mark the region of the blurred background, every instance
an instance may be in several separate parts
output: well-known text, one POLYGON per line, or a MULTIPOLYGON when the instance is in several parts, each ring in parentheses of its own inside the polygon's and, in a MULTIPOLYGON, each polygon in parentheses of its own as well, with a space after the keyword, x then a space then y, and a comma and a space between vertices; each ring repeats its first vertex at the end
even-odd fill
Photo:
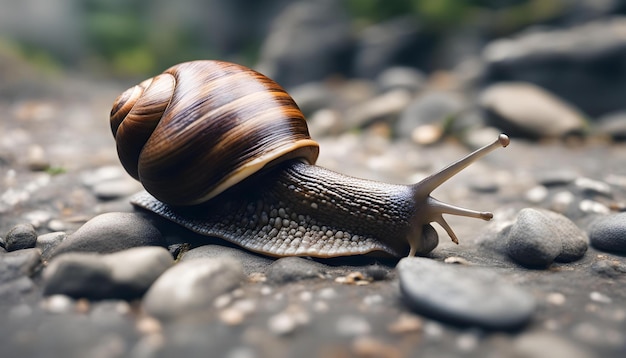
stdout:
POLYGON ((204 58, 230 60, 258 69, 290 90, 307 115, 318 115, 319 130, 326 133, 369 124, 391 117, 400 122, 393 130, 401 134, 426 124, 422 133, 413 133, 417 140, 427 142, 435 140, 443 133, 489 123, 511 133, 529 137, 557 136, 590 131, 589 119, 594 121, 594 129, 618 139, 624 135, 626 83, 626 0, 306 0, 300 1, 278 0, 177 0, 0 0, 0 95, 6 99, 51 92, 43 85, 47 80, 69 75, 130 84, 154 75, 178 62, 204 58), (500 107, 512 98, 533 103, 544 100, 564 105, 567 119, 555 124, 543 121, 540 126, 508 120, 500 107), (503 83, 518 85, 496 88, 496 93, 484 91, 491 85, 503 83), (391 89, 403 88, 403 93, 380 97, 391 89), (354 106, 369 102, 369 107, 355 111, 354 106), (486 118, 479 110, 491 112, 486 118), (558 129, 546 132, 546 126, 558 129))

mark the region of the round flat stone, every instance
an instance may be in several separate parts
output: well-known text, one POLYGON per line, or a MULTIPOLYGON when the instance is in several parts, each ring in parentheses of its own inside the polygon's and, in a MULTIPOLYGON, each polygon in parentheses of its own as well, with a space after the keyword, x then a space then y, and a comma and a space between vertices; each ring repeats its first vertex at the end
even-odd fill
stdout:
POLYGON ((257 272, 264 273, 273 261, 273 259, 252 253, 246 250, 226 246, 209 244, 197 247, 186 252, 182 256, 180 260, 182 262, 201 258, 201 259, 225 257, 230 257, 240 262, 246 275, 257 272))
POLYGON ((144 297, 143 305, 147 313, 159 319, 172 319, 195 315, 210 311, 214 299, 219 296, 232 290, 240 285, 245 279, 241 263, 233 258, 229 257, 222 257, 218 258, 200 258, 178 263, 169 269, 154 282, 144 297))
POLYGON ((529 293, 517 287, 507 283, 495 273, 483 268, 446 264, 426 258, 414 257, 409 257, 401 260, 397 266, 399 276, 401 293, 407 304, 419 313, 447 322, 464 326, 474 326, 496 330, 509 330, 519 328, 529 321, 535 309, 535 300, 529 293))
POLYGON ((266 275, 269 282, 279 284, 298 281, 306 279, 317 278, 322 277, 326 270, 323 264, 302 258, 298 257, 285 257, 277 260, 269 266, 266 275))
POLYGON ((626 212, 613 215, 607 216, 594 222, 589 229, 589 237, 591 245, 600 250, 617 253, 626 253, 626 212))
POLYGON ((71 252, 92 252, 104 254, 125 250, 133 247, 144 246, 165 246, 165 243, 159 230, 147 219, 141 215, 136 213, 118 212, 112 212, 99 215, 90 220, 60 243, 52 253, 52 256, 56 256, 62 253, 71 252))
POLYGON ((46 268, 43 275, 44 283, 44 294, 48 295, 61 294, 76 298, 107 299, 117 298, 124 299, 134 299, 142 296, 157 278, 175 262, 166 248, 150 246, 148 247, 138 247, 105 255, 77 252, 67 253, 54 258, 46 268))

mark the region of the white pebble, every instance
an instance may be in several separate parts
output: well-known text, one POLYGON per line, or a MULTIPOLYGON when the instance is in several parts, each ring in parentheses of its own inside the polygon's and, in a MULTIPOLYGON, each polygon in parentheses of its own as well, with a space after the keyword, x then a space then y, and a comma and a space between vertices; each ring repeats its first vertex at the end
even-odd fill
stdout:
POLYGON ((543 201, 548 195, 548 189, 544 186, 540 185, 532 188, 527 191, 525 195, 526 199, 527 200, 532 203, 539 203, 543 201))
POLYGON ((609 297, 601 293, 596 291, 592 291, 589 295, 590 299, 595 302, 604 303, 606 303, 607 304, 612 302, 612 299, 609 297))
POLYGON ((369 323, 363 317, 351 315, 345 315, 338 318, 336 325, 336 330, 339 335, 346 336, 357 336, 367 334, 371 332, 371 327, 369 323))
POLYGON ((59 294, 55 294, 50 296, 42 302, 42 308, 49 312, 54 313, 65 313, 69 312, 73 309, 74 305, 74 301, 68 296, 59 294))

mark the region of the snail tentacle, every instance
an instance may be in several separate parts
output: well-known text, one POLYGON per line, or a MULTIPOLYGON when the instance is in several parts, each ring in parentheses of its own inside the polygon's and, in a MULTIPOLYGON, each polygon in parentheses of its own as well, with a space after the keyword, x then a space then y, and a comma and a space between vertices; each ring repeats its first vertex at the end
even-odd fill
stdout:
MULTIPOLYGON (((496 149, 501 147, 505 147, 509 145, 510 141, 509 137, 504 134, 500 134, 493 142, 478 149, 464 157, 452 163, 441 170, 413 185, 415 203, 425 203, 420 206, 419 214, 414 217, 414 227, 419 228, 423 225, 433 222, 437 222, 448 234, 454 243, 458 245, 458 238, 450 226, 443 217, 443 214, 448 214, 482 219, 487 221, 493 218, 492 212, 482 212, 460 207, 450 204, 441 202, 430 196, 431 192, 474 162, 496 149)), ((410 244, 411 248, 409 256, 413 256, 424 249, 420 246, 422 242, 420 238, 421 230, 417 229, 406 239, 410 244)))

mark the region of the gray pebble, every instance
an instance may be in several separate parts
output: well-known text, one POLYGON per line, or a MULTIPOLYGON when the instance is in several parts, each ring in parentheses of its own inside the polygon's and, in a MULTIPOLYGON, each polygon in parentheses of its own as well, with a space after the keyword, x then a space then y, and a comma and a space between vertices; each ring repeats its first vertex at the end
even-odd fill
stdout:
POLYGON ((4 283, 25 276, 30 276, 36 269, 40 265, 41 261, 40 257, 41 251, 35 248, 31 248, 7 253, 0 256, 0 283, 4 283))
POLYGON ((517 216, 517 220, 509 230, 506 246, 506 251, 509 256, 518 263, 530 267, 536 267, 541 268, 549 266, 561 252, 562 244, 559 238, 558 233, 548 217, 537 210, 527 208, 521 210, 517 216))
POLYGON ((376 81, 381 90, 382 91, 386 91, 398 89, 403 89, 408 90, 413 93, 419 92, 421 90, 426 86, 426 82, 425 75, 419 70, 413 67, 408 67, 397 66, 393 67, 390 67, 384 70, 377 76, 376 81))
POLYGON ((317 262, 298 257, 285 257, 277 260, 268 267, 266 274, 267 280, 273 283, 280 284, 314 278, 318 278, 322 277, 326 271, 324 265, 317 262))
POLYGON ((38 236, 36 242, 35 247, 41 250, 41 256, 43 261, 48 261, 50 258, 54 250, 68 235, 64 232, 52 232, 38 236))
POLYGON ((550 332, 535 332, 518 336, 513 343, 513 357, 540 358, 564 357, 573 358, 590 358, 596 356, 588 351, 582 346, 575 341, 571 341, 550 332))
POLYGON ((37 234, 33 225, 29 224, 18 224, 11 229, 7 234, 5 238, 5 247, 7 251, 12 251, 29 248, 33 248, 35 246, 37 238, 37 234))
POLYGON ((165 246, 162 236, 158 229, 147 219, 141 215, 136 213, 113 212, 99 215, 90 220, 81 227, 75 232, 67 237, 62 243, 57 246, 52 255, 56 256, 62 253, 71 252, 86 252, 109 253, 115 252, 139 246, 165 246))
POLYGON ((102 260, 100 255, 93 253, 69 253, 59 256, 53 259, 43 272, 44 295, 63 294, 72 297, 78 298, 99 299, 108 298, 110 294, 112 284, 111 279, 112 274, 110 266, 102 260))
POLYGON ((608 198, 612 198, 613 194, 612 190, 609 184, 605 182, 584 177, 580 177, 575 180, 575 185, 584 195, 589 196, 604 196, 608 198))
POLYGON ((596 274, 608 278, 616 278, 625 274, 626 274, 626 264, 616 260, 602 260, 595 262, 591 266, 591 270, 596 274))
POLYGON ((560 254, 554 260, 558 262, 570 262, 575 261, 583 257, 587 250, 588 246, 588 239, 586 234, 572 221, 563 215, 558 213, 547 210, 540 210, 540 212, 548 217, 551 221, 550 225, 553 227, 560 239, 562 245, 560 254))
POLYGON ((529 321, 535 309, 535 302, 532 296, 518 287, 509 284, 499 277, 492 271, 477 267, 446 264, 426 258, 414 257, 401 259, 397 266, 400 282, 401 292, 408 305, 420 313, 444 321, 465 326, 476 326, 488 329, 501 330, 517 329, 529 321))
POLYGON ((481 95, 481 104, 492 123, 510 135, 519 136, 527 136, 536 138, 549 137, 559 137, 574 133, 581 132, 585 126, 584 115, 576 108, 560 99, 555 95, 538 86, 523 82, 502 82, 489 86, 481 95))
POLYGON ((626 253, 626 213, 617 213, 619 214, 610 215, 597 220, 589 227, 589 237, 591 245, 600 250, 617 253, 626 253))
POLYGON ((536 176, 537 182, 542 185, 549 187, 558 186, 562 186, 567 185, 575 181, 579 176, 577 172, 569 170, 562 169, 558 170, 553 170, 540 173, 536 176))
POLYGON ((229 292, 240 285, 245 279, 243 268, 240 262, 230 257, 196 259, 178 263, 163 274, 157 280, 150 288, 144 297, 143 304, 147 313, 159 319, 170 319, 207 312, 212 306, 213 300, 222 294, 229 292))
POLYGON ((243 265, 244 274, 248 275, 256 272, 261 273, 265 273, 268 267, 274 260, 264 256, 257 255, 248 251, 237 248, 219 245, 203 245, 185 252, 180 260, 182 262, 200 258, 204 259, 211 258, 229 257, 235 259, 243 265))
POLYGON ((142 188, 138 182, 126 177, 121 178, 112 180, 105 181, 95 184, 92 188, 94 195, 98 198, 103 200, 107 200, 121 198, 131 195, 141 190, 142 188))
POLYGON ((129 299, 141 297, 158 277, 175 262, 167 250, 161 247, 139 247, 105 255, 90 253, 67 253, 54 258, 44 272, 44 291, 45 295, 63 294, 75 298, 106 299, 110 298, 129 299))

